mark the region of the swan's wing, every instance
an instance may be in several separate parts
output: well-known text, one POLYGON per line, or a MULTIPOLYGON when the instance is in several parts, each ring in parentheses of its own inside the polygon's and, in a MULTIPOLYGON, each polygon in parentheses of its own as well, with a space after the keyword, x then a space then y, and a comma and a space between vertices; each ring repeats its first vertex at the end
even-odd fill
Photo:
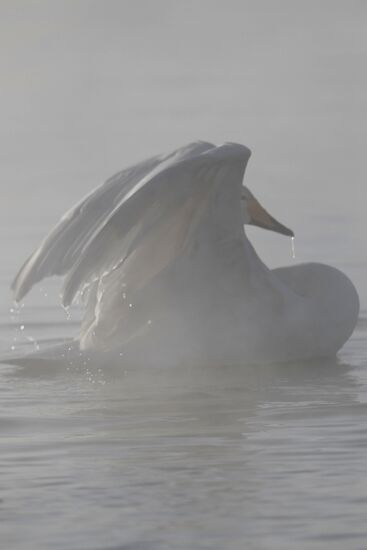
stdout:
MULTIPOLYGON (((66 281, 64 292, 64 301, 66 305, 83 285, 88 284, 87 314, 81 328, 80 341, 82 349, 111 349, 116 343, 120 346, 145 330, 151 313, 159 311, 175 292, 177 281, 175 273, 175 260, 179 258, 181 268, 197 262, 202 266, 202 257, 206 270, 208 249, 214 242, 214 257, 217 257, 216 244, 220 245, 222 253, 233 234, 232 230, 226 232, 226 226, 236 226, 242 237, 240 190, 244 170, 250 153, 246 148, 232 145, 225 145, 176 163, 154 175, 119 208, 85 251, 66 281), (222 199, 229 198, 233 199, 222 205, 222 199), (220 220, 220 214, 224 209, 227 214, 220 220), (222 194, 220 190, 226 188, 230 190, 222 194), (235 225, 232 221, 233 217, 237 220, 235 225)), ((190 268, 179 276, 188 277, 192 285, 190 268)))
MULTIPOLYGON (((148 245, 152 240, 160 250, 177 251, 186 234, 192 229, 205 193, 217 183, 225 183, 233 177, 231 172, 235 171, 234 181, 241 183, 245 167, 250 154, 249 150, 242 146, 229 144, 219 147, 207 148, 203 151, 196 147, 192 150, 181 150, 172 162, 161 164, 136 184, 118 205, 92 240, 86 245, 66 277, 62 298, 64 306, 70 305, 78 291, 100 279, 123 264, 125 271, 132 257, 137 258, 139 250, 154 250, 153 245, 148 245), (165 230, 169 245, 164 243, 163 234, 165 230), (182 238, 176 235, 177 230, 182 238)), ((129 268, 134 274, 135 282, 151 270, 153 265, 159 265, 156 269, 158 273, 164 263, 169 263, 169 255, 159 261, 159 254, 149 262, 144 260, 140 268, 129 268)))
MULTIPOLYGON (((181 159, 196 155, 213 147, 211 143, 197 142, 163 156, 156 156, 126 169, 107 180, 104 184, 88 195, 64 215, 59 222, 30 257, 26 261, 16 276, 12 284, 15 300, 20 301, 36 283, 46 277, 56 275, 64 275, 72 271, 75 275, 76 267, 96 238, 99 246, 102 240, 98 237, 102 228, 107 225, 104 235, 106 238, 113 225, 107 226, 110 218, 137 185, 144 180, 148 174, 174 163, 181 159)), ((90 266, 93 272, 93 265, 99 263, 99 252, 90 266)), ((104 245, 108 247, 109 243, 105 241, 104 245)))
POLYGON ((160 161, 159 157, 154 157, 146 161, 122 171, 109 179, 101 186, 88 195, 63 215, 59 222, 46 237, 41 244, 24 263, 12 283, 12 288, 16 301, 21 300, 37 282, 48 276, 59 275, 65 275, 73 265, 86 244, 108 216, 115 205, 134 183, 157 165, 160 161))
MULTIPOLYGON (((204 188, 193 198, 184 199, 182 205, 160 204, 162 216, 155 216, 154 208, 145 212, 144 217, 155 221, 152 231, 138 224, 133 233, 133 237, 123 244, 125 255, 119 262, 121 247, 114 247, 113 240, 109 239, 112 246, 108 252, 111 259, 115 253, 115 265, 99 274, 99 278, 90 281, 86 289, 86 311, 80 331, 80 342, 82 349, 111 349, 117 342, 120 346, 139 333, 149 319, 145 314, 154 309, 153 304, 159 304, 161 297, 149 285, 164 272, 183 251, 196 224, 205 205, 208 188, 204 188)), ((87 275, 89 261, 86 256, 85 262, 78 266, 77 281, 87 275), (85 273, 84 265, 88 266, 85 273)), ((100 261, 100 265, 106 265, 107 255, 100 261)), ((93 267, 94 276, 98 277, 96 270, 98 266, 93 267)), ((107 235, 107 231, 100 237, 102 241, 107 235)))

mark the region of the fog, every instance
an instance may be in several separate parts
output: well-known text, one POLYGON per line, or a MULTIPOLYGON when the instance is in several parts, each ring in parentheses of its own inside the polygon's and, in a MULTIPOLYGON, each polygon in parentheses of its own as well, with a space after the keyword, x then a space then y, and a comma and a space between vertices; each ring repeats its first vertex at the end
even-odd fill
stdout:
POLYGON ((261 258, 272 267, 315 261, 339 268, 352 279, 360 295, 361 311, 356 331, 335 360, 238 368, 228 365, 176 369, 130 369, 124 364, 112 373, 101 364, 76 367, 68 363, 54 368, 36 361, 28 371, 2 365, 0 373, 0 475, 0 539, 9 548, 20 550, 59 548, 121 548, 135 550, 241 549, 262 550, 343 550, 365 547, 367 519, 365 501, 367 365, 366 200, 367 3, 361 0, 276 0, 208 0, 179 2, 172 0, 0 0, 0 191, 0 248, 2 256, 0 275, 0 354, 18 352, 57 343, 79 330, 79 312, 72 312, 71 320, 60 307, 58 282, 45 283, 33 290, 20 311, 12 309, 10 283, 17 270, 66 209, 113 174, 138 160, 201 139, 219 144, 227 141, 243 143, 253 151, 245 175, 245 184, 276 219, 294 230, 296 259, 292 258, 290 238, 249 226, 247 234, 261 258))

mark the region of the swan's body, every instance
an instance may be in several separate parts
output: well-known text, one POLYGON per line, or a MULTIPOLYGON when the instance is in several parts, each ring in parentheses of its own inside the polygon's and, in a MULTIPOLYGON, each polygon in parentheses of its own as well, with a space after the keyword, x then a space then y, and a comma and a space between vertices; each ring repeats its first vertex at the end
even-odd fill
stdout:
POLYGON ((20 300, 36 282, 49 275, 66 275, 62 299, 66 307, 78 296, 85 301, 86 313, 75 346, 86 354, 107 354, 132 363, 208 363, 212 364, 279 361, 334 355, 352 333, 358 316, 358 297, 353 285, 346 276, 333 268, 317 264, 308 264, 271 271, 262 263, 246 236, 242 225, 252 222, 288 234, 292 233, 266 214, 247 189, 244 198, 242 180, 251 151, 237 143, 218 146, 198 141, 163 157, 154 157, 114 176, 65 215, 60 222, 23 266, 13 284, 15 299, 20 300), (250 204, 259 219, 250 219, 250 204))

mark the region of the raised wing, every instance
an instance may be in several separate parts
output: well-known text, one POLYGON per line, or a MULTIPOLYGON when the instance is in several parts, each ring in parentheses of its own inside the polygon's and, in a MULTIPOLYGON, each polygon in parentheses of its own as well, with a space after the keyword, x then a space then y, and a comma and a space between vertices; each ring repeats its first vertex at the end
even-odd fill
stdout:
MULTIPOLYGON (((103 262, 109 256, 110 240, 115 231, 117 215, 122 204, 132 198, 134 194, 146 184, 153 175, 180 161, 197 155, 214 147, 211 143, 196 142, 166 155, 153 157, 120 172, 109 179, 105 183, 88 195, 62 217, 60 221, 23 265, 12 283, 15 301, 20 301, 36 283, 48 276, 69 274, 63 301, 65 305, 70 303, 80 285, 89 282, 91 278, 97 277, 103 267, 103 262)), ((138 229, 134 224, 139 224, 139 219, 135 216, 143 216, 146 205, 142 204, 131 216, 125 209, 126 218, 119 226, 125 233, 126 240, 121 249, 120 260, 126 247, 138 229)), ((113 261, 116 261, 116 251, 113 252, 113 261)))
POLYGON ((80 343, 82 349, 110 350, 126 343, 146 329, 150 316, 160 325, 173 317, 181 316, 182 298, 185 294, 184 288, 190 288, 190 300, 199 300, 203 279, 205 287, 220 286, 224 273, 236 274, 235 261, 244 263, 242 217, 240 199, 242 178, 250 152, 244 147, 230 144, 211 149, 178 161, 148 176, 119 207, 97 236, 84 251, 83 255, 68 275, 64 291, 64 303, 68 304, 79 290, 87 285, 87 313, 81 328, 80 343))

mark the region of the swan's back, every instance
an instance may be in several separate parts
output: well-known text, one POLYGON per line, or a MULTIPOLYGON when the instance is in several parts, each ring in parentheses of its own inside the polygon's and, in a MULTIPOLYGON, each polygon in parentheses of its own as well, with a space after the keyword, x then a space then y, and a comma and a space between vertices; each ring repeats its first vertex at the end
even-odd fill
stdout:
POLYGON ((336 268, 321 263, 308 263, 294 266, 274 269, 272 273, 282 280, 294 293, 302 298, 302 306, 307 313, 308 325, 310 333, 309 342, 309 357, 334 356, 351 335, 357 323, 359 311, 359 299, 358 294, 353 284, 345 274, 336 268))

